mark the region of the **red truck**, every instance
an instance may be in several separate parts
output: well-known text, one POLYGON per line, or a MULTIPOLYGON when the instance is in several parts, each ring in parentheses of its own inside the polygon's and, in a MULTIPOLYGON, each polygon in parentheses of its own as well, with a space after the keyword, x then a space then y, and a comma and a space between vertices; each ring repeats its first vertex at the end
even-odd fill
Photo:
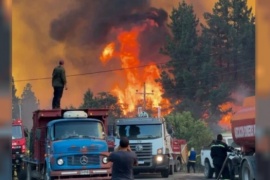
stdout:
POLYGON ((31 132, 30 145, 30 154, 23 159, 27 167, 26 175, 28 179, 34 178, 37 179, 41 178, 46 180, 59 179, 79 180, 102 179, 102 180, 111 179, 111 164, 107 159, 109 154, 107 140, 107 125, 108 109, 86 109, 68 110, 55 109, 51 110, 38 110, 33 113, 33 127, 31 132))
POLYGON ((232 128, 232 133, 234 142, 241 147, 241 151, 236 151, 231 155, 235 157, 229 162, 229 167, 231 174, 231 179, 234 179, 234 175, 239 175, 240 180, 251 180, 255 179, 256 175, 256 169, 255 154, 256 150, 255 145, 255 127, 256 129, 255 122, 255 96, 249 97, 245 99, 244 104, 242 109, 235 113, 231 120, 232 128))
POLYGON ((12 123, 12 161, 13 169, 12 167, 13 173, 16 169, 17 173, 18 175, 23 167, 22 159, 24 156, 27 150, 26 141, 27 134, 22 122, 20 119, 14 119, 12 123))

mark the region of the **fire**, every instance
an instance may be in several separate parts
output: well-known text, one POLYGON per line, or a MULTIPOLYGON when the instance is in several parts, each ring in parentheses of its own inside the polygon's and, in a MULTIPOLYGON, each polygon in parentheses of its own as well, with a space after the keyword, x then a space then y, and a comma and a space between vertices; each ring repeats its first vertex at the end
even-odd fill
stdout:
POLYGON ((228 103, 225 103, 219 106, 220 111, 225 113, 222 117, 220 121, 219 120, 219 124, 222 128, 230 130, 231 128, 231 119, 234 113, 235 112, 240 108, 242 107, 240 106, 238 106, 230 102, 226 102, 228 103), (230 111, 228 110, 232 109, 232 111, 230 111), (229 112, 226 113, 226 111, 229 111, 229 112))
POLYGON ((104 64, 106 64, 112 57, 114 52, 115 44, 113 43, 111 43, 107 45, 102 53, 102 56, 101 54, 100 59, 103 63, 104 64))
POLYGON ((132 112, 136 112, 136 107, 138 103, 143 97, 144 87, 144 83, 146 83, 145 90, 147 94, 146 99, 151 101, 153 107, 161 106, 163 114, 165 108, 168 109, 169 105, 169 101, 162 98, 162 88, 159 84, 154 81, 160 77, 160 73, 158 67, 153 63, 149 63, 149 65, 144 68, 132 68, 142 65, 139 57, 140 53, 140 45, 138 41, 138 37, 145 27, 155 25, 146 20, 145 24, 139 26, 135 26, 128 31, 121 30, 118 35, 117 42, 108 44, 104 49, 100 58, 103 63, 109 62, 108 61, 113 58, 120 60, 121 66, 124 70, 120 80, 116 81, 117 82, 111 91, 119 98, 119 103, 122 104, 123 109, 125 115, 132 112), (115 44, 119 45, 119 49, 115 50, 115 44))

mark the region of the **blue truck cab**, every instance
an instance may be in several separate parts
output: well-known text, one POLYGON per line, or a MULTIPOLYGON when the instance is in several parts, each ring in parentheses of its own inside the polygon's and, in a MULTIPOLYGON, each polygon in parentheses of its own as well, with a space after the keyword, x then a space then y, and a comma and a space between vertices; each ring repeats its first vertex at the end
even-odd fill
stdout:
POLYGON ((51 109, 49 112, 38 112, 34 113, 34 123, 32 131, 32 141, 29 143, 32 144, 32 153, 25 159, 25 163, 27 163, 27 178, 42 178, 46 180, 57 179, 98 179, 111 179, 111 164, 107 159, 109 155, 108 146, 106 139, 107 130, 106 125, 106 119, 108 110, 100 109, 88 109, 84 110, 57 110, 53 113, 51 109), (50 117, 58 113, 58 117, 50 117), (39 123, 35 122, 35 118, 39 119, 39 123))

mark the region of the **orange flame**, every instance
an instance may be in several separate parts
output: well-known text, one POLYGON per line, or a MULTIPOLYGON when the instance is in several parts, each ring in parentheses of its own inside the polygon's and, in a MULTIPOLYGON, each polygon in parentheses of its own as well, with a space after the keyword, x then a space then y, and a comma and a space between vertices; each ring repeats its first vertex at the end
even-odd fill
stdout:
MULTIPOLYGON (((139 57, 140 51, 140 45, 138 41, 138 37, 143 30, 147 26, 155 26, 150 21, 146 21, 146 23, 140 26, 133 27, 130 31, 121 31, 118 35, 117 42, 115 43, 119 44, 119 50, 114 50, 114 43, 108 44, 103 51, 100 59, 103 63, 108 61, 113 57, 121 61, 121 67, 124 68, 124 73, 115 85, 112 91, 119 99, 119 103, 123 105, 122 106, 124 110, 124 114, 134 112, 139 100, 141 100, 143 96, 143 88, 145 82, 146 84, 146 94, 147 100, 151 100, 153 107, 161 106, 164 115, 164 106, 167 110, 169 105, 169 101, 162 98, 162 89, 160 85, 154 81, 160 77, 160 73, 158 67, 153 63, 149 63, 149 65, 142 69, 138 68, 132 68, 140 66, 140 61, 139 57), (136 93, 138 91, 140 95, 136 93)), ((168 110, 166 114, 169 112, 168 110)))
POLYGON ((242 107, 240 106, 238 106, 230 102, 226 102, 228 103, 225 103, 219 106, 220 111, 225 113, 222 117, 220 121, 219 120, 219 124, 223 129, 230 130, 231 128, 231 120, 234 113, 235 112, 240 108, 242 107), (226 111, 230 110, 231 109, 233 110, 231 111, 226 113, 226 111))
POLYGON ((101 57, 100 55, 100 59, 104 65, 105 64, 113 57, 113 56, 115 45, 114 43, 111 43, 107 45, 103 51, 101 57))

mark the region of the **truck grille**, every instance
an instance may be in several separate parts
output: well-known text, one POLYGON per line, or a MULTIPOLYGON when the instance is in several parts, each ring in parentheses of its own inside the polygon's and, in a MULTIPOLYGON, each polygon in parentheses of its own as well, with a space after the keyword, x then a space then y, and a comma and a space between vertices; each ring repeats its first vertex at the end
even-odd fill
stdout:
POLYGON ((152 164, 152 143, 131 143, 130 146, 133 152, 134 151, 136 153, 137 157, 139 163, 138 166, 151 166, 152 164))
MULTIPOLYGON (((87 146, 86 149, 86 151, 91 152, 98 151, 99 149, 99 147, 97 146, 87 146)), ((68 148, 68 151, 71 152, 78 152, 82 151, 82 148, 80 147, 72 147, 68 148)))
POLYGON ((95 165, 99 165, 100 161, 100 156, 98 155, 75 155, 73 156, 68 156, 67 159, 67 164, 71 166, 80 166, 95 165))

